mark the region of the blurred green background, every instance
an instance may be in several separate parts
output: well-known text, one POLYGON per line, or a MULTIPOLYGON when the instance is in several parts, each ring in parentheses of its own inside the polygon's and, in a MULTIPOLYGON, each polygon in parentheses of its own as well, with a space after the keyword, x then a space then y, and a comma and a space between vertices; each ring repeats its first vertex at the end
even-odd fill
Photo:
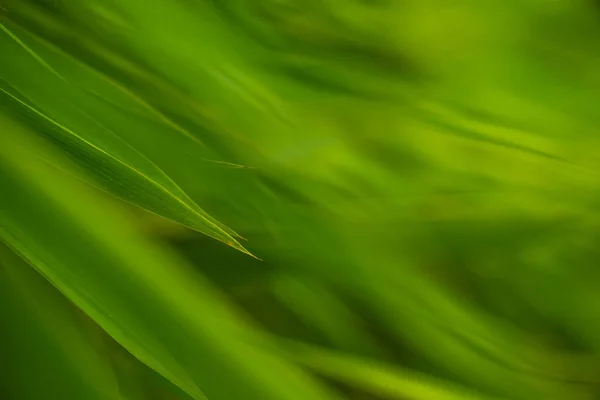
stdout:
POLYGON ((0 399, 213 400, 591 400, 600 398, 600 135, 600 3, 594 0, 454 0, 0 0, 0 399))

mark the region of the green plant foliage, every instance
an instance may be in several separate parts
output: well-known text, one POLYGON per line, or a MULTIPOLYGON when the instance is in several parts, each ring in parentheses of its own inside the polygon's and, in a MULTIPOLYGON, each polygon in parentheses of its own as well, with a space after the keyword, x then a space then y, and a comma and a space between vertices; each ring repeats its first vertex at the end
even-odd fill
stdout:
POLYGON ((535 400, 591 400, 600 396, 600 347, 598 231, 600 95, 600 8, 596 1, 355 0, 0 0, 0 313, 2 317, 0 395, 1 399, 220 400, 535 400))

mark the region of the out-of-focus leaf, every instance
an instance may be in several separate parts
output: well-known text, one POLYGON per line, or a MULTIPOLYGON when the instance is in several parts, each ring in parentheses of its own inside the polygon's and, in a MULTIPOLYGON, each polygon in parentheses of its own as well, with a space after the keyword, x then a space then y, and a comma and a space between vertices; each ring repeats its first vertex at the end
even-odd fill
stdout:
MULTIPOLYGON (((354 312, 388 354, 378 356, 450 382, 511 399, 589 400, 597 397, 598 322, 597 317, 598 204, 599 53, 597 43, 600 11, 595 0, 481 2, 477 0, 327 0, 157 0, 150 2, 118 0, 3 0, 2 22, 30 51, 12 40, 4 90, 81 135, 111 133, 135 151, 121 156, 147 166, 148 160, 207 212, 253 239, 267 269, 240 253, 222 257, 221 249, 186 229, 185 248, 177 247, 202 272, 226 288, 266 329, 307 342, 325 342, 353 354, 364 353, 364 334, 343 335, 355 323, 354 312), (302 276, 317 289, 313 292, 284 283, 277 293, 289 310, 274 299, 267 276, 302 276), (318 288, 344 294, 351 302, 341 305, 318 288), (51 102, 69 97, 72 107, 51 102)), ((202 351, 183 338, 182 343, 168 342, 185 370, 202 351)), ((157 309, 167 326, 180 327, 188 309, 176 306, 157 309)), ((118 297, 124 304, 139 291, 145 300, 150 290, 116 285, 118 297)), ((155 336, 174 337, 156 321, 147 325, 155 336)), ((257 341, 236 325, 229 328, 253 346, 257 341)), ((133 300, 135 322, 150 313, 133 300)), ((108 288, 109 277, 79 283, 108 288)), ((187 288, 164 278, 170 291, 185 293, 187 288)), ((343 387, 350 399, 364 399, 362 391, 343 387)), ((225 372, 211 385, 225 385, 225 372)), ((169 298, 156 284, 152 291, 169 298)), ((217 338, 229 343, 232 333, 217 338)), ((65 222, 57 217, 51 221, 57 226, 65 222)))
POLYGON ((281 273, 274 278, 273 291, 278 299, 302 319, 308 326, 316 328, 334 346, 341 350, 348 352, 354 352, 366 356, 378 356, 383 357, 382 351, 361 324, 360 319, 334 294, 329 291, 315 280, 281 273))
MULTIPOLYGON (((0 181, 4 193, 0 200, 0 236, 50 282, 129 351, 196 399, 219 399, 244 398, 251 399, 328 400, 338 398, 286 361, 259 348, 258 344, 264 339, 233 312, 225 300, 196 272, 174 255, 136 234, 110 203, 98 208, 99 199, 89 195, 86 188, 31 154, 39 144, 23 128, 3 117, 2 123, 12 135, 2 135, 0 139, 0 181)), ((53 153, 47 149, 41 153, 52 159, 53 153)))
POLYGON ((34 400, 42 398, 55 400, 71 398, 126 400, 121 394, 117 378, 107 355, 100 352, 87 335, 82 319, 75 307, 70 303, 35 271, 4 246, 0 244, 0 314, 2 318, 2 326, 0 335, 4 348, 2 352, 2 376, 0 376, 2 395, 12 399, 34 400))
POLYGON ((358 388, 383 398, 390 399, 423 400, 489 400, 502 398, 488 396, 451 383, 442 381, 423 374, 374 361, 367 358, 357 357, 298 342, 285 340, 283 345, 289 358, 301 365, 349 386, 358 388))

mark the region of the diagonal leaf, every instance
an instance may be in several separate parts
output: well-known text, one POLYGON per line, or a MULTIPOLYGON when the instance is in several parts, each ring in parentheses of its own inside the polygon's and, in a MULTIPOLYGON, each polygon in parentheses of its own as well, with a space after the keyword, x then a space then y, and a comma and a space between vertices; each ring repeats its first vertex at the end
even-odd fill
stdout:
POLYGON ((419 400, 500 400, 500 398, 488 396, 458 385, 394 366, 360 357, 357 357, 299 342, 285 340, 282 345, 290 359, 309 369, 352 387, 356 387, 364 391, 386 399, 419 400))
POLYGON ((50 399, 83 398, 94 400, 115 399, 125 399, 120 393, 120 389, 115 373, 106 355, 101 353, 86 334, 85 328, 77 311, 62 295, 4 245, 0 245, 0 315, 3 321, 1 334, 3 346, 2 364, 8 368, 0 378, 3 394, 15 399, 32 400, 43 398, 50 399))
MULTIPOLYGON (((2 109, 35 128, 39 135, 53 142, 79 164, 85 170, 79 177, 125 200, 176 221, 219 240, 243 252, 250 254, 234 237, 234 232, 218 222, 203 210, 159 167, 125 140, 123 134, 110 128, 98 120, 104 118, 110 120, 113 115, 92 95, 68 83, 31 48, 4 26, 0 25, 0 46, 11 55, 9 61, 0 65, 0 77, 4 82, 0 88, 0 102, 2 109), (39 76, 35 81, 29 76, 39 76)), ((129 129, 137 127, 117 125, 117 129, 129 129)))
MULTIPOLYGON (((141 237, 126 224, 119 211, 89 193, 86 188, 32 155, 32 151, 39 143, 30 139, 28 132, 6 118, 2 118, 2 123, 11 134, 0 136, 0 181, 3 191, 0 201, 0 237, 30 263, 56 287, 136 357, 174 383, 196 399, 226 400, 236 398, 254 400, 330 400, 338 398, 285 360, 261 349, 262 335, 253 330, 230 309, 227 303, 201 276, 172 254, 141 237)), ((47 148, 43 154, 52 157, 47 148)))

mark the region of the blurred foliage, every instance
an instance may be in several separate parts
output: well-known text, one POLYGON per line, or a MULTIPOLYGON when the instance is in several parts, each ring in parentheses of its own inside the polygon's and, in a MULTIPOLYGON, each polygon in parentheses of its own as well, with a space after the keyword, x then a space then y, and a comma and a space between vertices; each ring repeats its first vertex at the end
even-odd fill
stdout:
POLYGON ((508 0, 503 2, 416 0, 0 0, 0 312, 2 317, 0 395, 5 399, 218 400, 405 400, 513 399, 590 400, 600 397, 600 275, 595 264, 599 258, 600 128, 600 5, 594 0, 508 0))

